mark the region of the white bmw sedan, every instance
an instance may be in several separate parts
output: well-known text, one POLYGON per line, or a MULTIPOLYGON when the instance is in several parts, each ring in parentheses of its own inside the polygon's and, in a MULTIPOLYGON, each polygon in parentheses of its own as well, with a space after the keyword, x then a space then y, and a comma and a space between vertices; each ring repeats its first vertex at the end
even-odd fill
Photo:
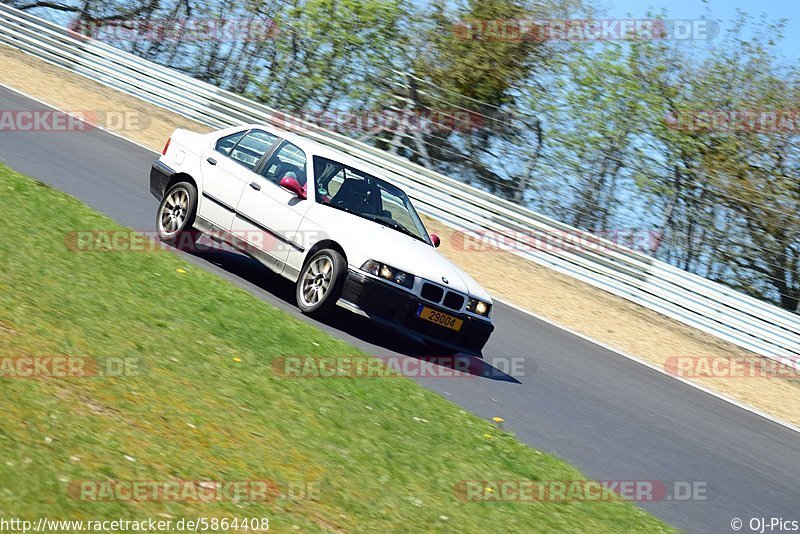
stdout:
POLYGON ((155 223, 160 239, 174 244, 206 234, 241 250, 296 284, 296 303, 305 314, 324 315, 338 305, 450 351, 480 354, 492 331, 490 296, 480 285, 438 253, 439 237, 429 235, 405 192, 381 177, 381 170, 300 136, 264 125, 249 125, 203 134, 177 129, 167 142, 161 157, 152 163, 149 190, 160 202, 155 223))

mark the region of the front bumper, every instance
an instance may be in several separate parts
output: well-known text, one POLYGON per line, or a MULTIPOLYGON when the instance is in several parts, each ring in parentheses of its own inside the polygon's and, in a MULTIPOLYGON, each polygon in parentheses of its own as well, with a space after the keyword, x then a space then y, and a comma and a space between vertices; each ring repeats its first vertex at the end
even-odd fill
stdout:
POLYGON ((417 296, 395 288, 350 269, 344 284, 341 299, 356 307, 371 319, 398 329, 407 333, 449 348, 473 354, 479 354, 488 340, 494 328, 491 322, 449 310, 422 300, 417 296), (464 321, 459 331, 454 331, 443 326, 420 319, 416 314, 420 304, 440 311, 464 321))
POLYGON ((164 164, 159 160, 155 160, 152 164, 150 174, 150 191, 158 200, 162 199, 165 193, 166 187, 175 172, 172 168, 164 164))

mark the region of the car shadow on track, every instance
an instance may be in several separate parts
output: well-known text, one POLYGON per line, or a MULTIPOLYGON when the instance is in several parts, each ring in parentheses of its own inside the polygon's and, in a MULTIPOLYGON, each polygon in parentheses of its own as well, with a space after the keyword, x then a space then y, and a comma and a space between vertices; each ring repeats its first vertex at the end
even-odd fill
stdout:
MULTIPOLYGON (((438 366, 460 371, 477 377, 520 384, 519 380, 478 357, 464 354, 451 355, 434 355, 430 347, 410 337, 343 309, 338 309, 328 318, 321 320, 307 318, 312 322, 319 323, 352 336, 372 345, 397 353, 429 362, 438 366)), ((295 285, 273 272, 251 257, 227 250, 215 248, 209 250, 186 252, 191 256, 197 259, 214 265, 268 292, 295 308, 295 285)))

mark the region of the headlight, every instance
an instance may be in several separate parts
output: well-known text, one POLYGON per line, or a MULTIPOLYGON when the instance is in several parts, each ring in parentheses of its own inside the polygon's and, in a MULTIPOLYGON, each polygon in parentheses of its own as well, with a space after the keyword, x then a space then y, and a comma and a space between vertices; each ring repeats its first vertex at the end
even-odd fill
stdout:
POLYGON ((481 301, 477 299, 471 298, 468 303, 467 310, 473 313, 484 316, 488 317, 489 313, 491 309, 491 304, 481 301))
POLYGON ((407 288, 411 288, 414 283, 414 276, 410 274, 373 260, 369 260, 364 263, 361 269, 369 273, 391 281, 407 288))

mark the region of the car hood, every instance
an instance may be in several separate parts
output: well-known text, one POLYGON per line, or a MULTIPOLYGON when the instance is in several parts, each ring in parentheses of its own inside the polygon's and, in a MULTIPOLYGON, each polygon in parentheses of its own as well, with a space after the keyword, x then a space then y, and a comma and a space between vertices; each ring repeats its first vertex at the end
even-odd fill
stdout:
POLYGON ((327 229, 332 239, 340 243, 344 248, 352 267, 360 268, 367 259, 372 259, 441 285, 491 303, 490 295, 471 277, 442 256, 433 246, 390 228, 343 211, 317 204, 311 215, 319 225, 327 229))

